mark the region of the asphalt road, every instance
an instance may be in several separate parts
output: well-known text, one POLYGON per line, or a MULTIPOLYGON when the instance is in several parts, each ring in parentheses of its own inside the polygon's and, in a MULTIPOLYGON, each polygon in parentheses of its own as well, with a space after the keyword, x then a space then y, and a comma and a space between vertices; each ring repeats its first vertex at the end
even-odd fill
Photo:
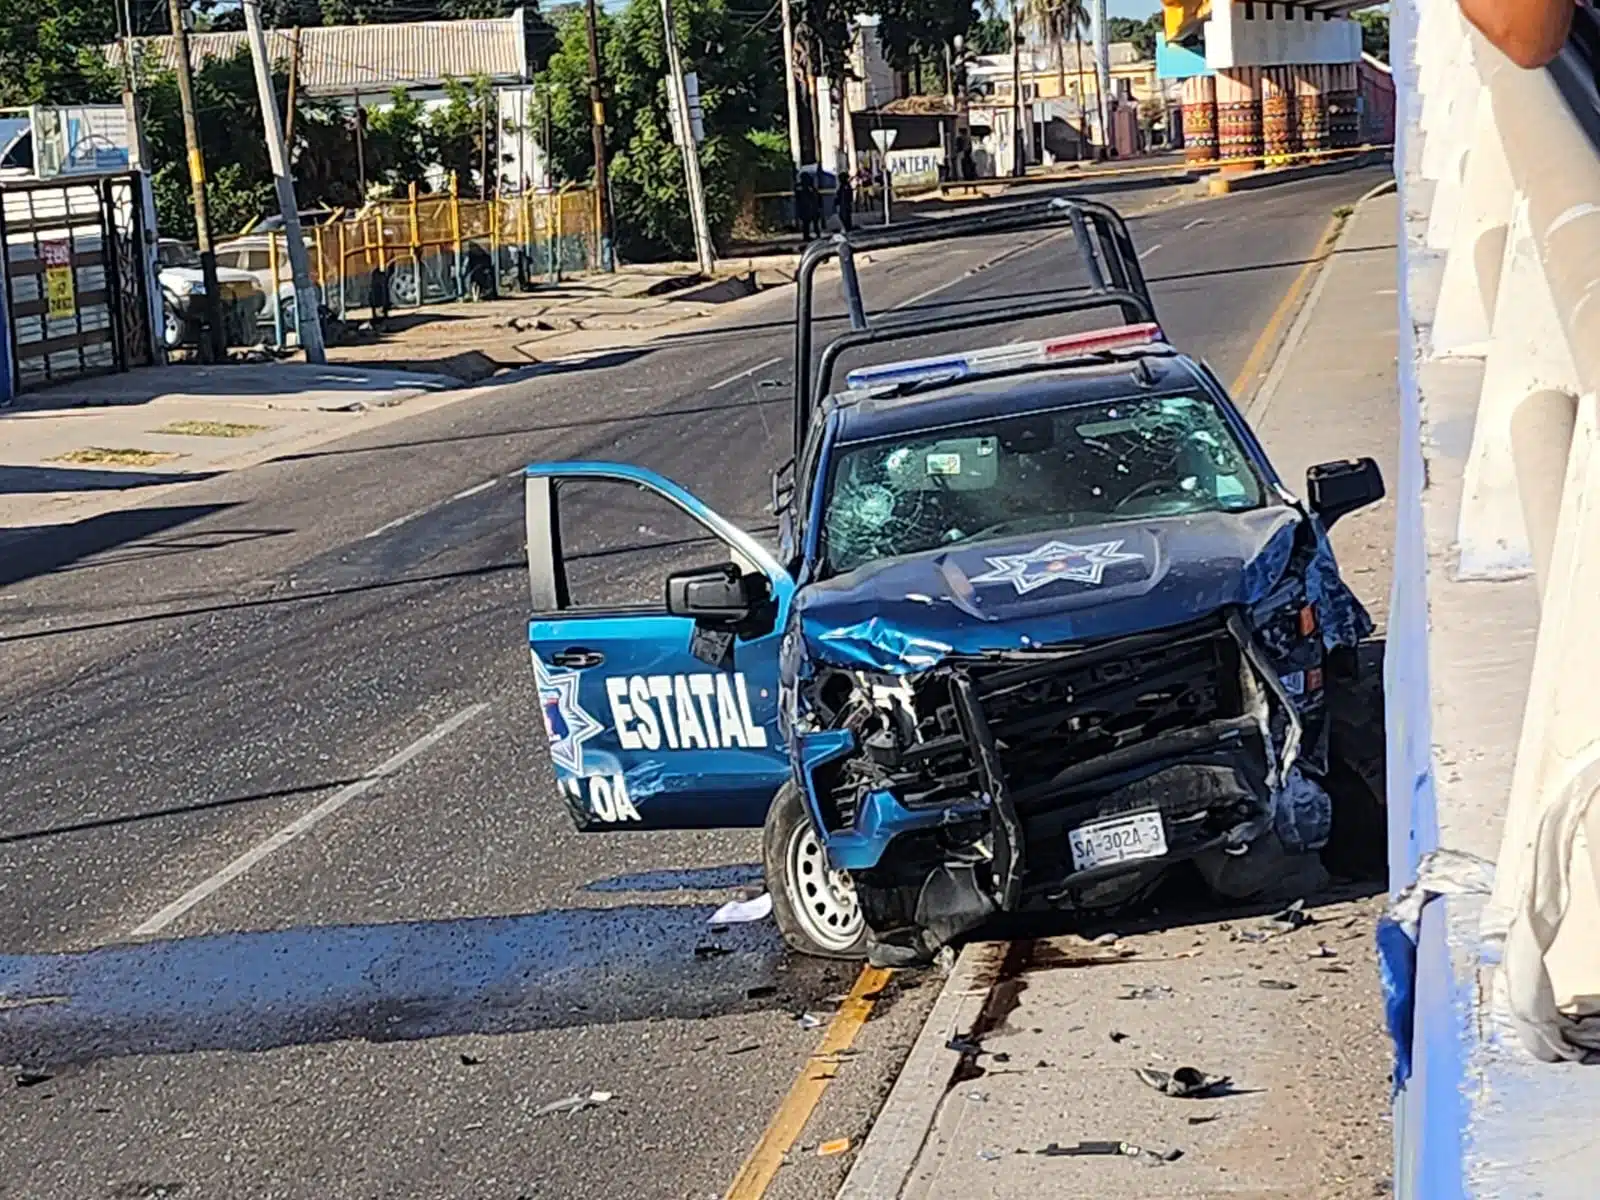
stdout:
MULTIPOLYGON (((707 1197, 721 1195, 818 1039, 793 1013, 827 1010, 855 973, 784 955, 769 924, 719 937, 731 954, 697 958, 711 906, 760 881, 754 833, 576 836, 553 792, 527 662, 519 468, 529 460, 609 457, 657 468, 733 519, 764 526, 770 467, 789 453, 790 291, 742 303, 711 329, 572 365, 344 440, 208 482, 76 532, 103 550, 65 563, 44 543, 11 548, 0 618, 0 1057, 49 1079, 0 1089, 0 1197, 707 1197), (579 1115, 533 1116, 547 1102, 597 1089, 613 1098, 579 1115), (275 848, 266 839, 320 805, 337 808, 299 838, 275 848), (214 874, 253 848, 269 849, 245 873, 219 883, 214 874), (206 881, 218 885, 178 913, 168 907, 206 881), (393 770, 358 795, 350 785, 386 763, 393 770)), ((1332 215, 1383 176, 1377 169, 1156 211, 1133 224, 1166 332, 1231 382, 1332 215)), ((951 302, 1029 296, 1077 278, 1065 241, 1011 237, 898 255, 863 270, 870 305, 924 313, 951 302)), ((939 982, 915 974, 890 986, 772 1194, 821 1195, 844 1166, 800 1147, 864 1131, 939 982)), ((594 522, 601 550, 628 550, 635 530, 594 522)))

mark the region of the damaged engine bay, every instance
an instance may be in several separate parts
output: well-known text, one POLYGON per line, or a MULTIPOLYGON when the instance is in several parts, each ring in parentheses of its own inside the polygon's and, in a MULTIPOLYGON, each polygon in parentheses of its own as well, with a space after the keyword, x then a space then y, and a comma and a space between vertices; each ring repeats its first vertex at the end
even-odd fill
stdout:
POLYGON ((1262 605, 1259 619, 1238 608, 1174 628, 1074 646, 953 654, 928 669, 897 675, 835 667, 821 667, 801 692, 800 740, 845 733, 850 750, 814 764, 808 782, 827 833, 885 827, 875 808, 904 831, 887 841, 861 840, 847 853, 868 924, 878 941, 910 939, 906 953, 918 958, 997 913, 1043 906, 1104 913, 1139 901, 1178 862, 1191 860, 1210 889, 1228 899, 1248 899, 1285 870, 1287 858, 1311 856, 1328 842, 1334 807, 1327 788, 1326 656, 1316 609, 1293 587, 1262 605), (1084 843, 1084 827, 1144 813, 1160 813, 1159 821, 1115 831, 1138 844, 1111 846, 1109 856, 1084 843))

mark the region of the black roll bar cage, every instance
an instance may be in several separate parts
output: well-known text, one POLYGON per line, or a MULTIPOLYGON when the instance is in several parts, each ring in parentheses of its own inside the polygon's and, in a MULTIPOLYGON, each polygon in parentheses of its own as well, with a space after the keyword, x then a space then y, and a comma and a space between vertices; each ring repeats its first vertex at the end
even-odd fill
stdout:
POLYGON ((830 392, 832 376, 841 355, 852 348, 982 326, 1107 307, 1119 307, 1125 323, 1159 323, 1126 222, 1117 211, 1104 203, 1078 197, 1054 197, 1002 207, 966 217, 926 220, 897 227, 837 235, 811 244, 802 256, 797 275, 794 393, 795 456, 800 457, 813 411, 830 392), (888 248, 1054 227, 1070 228, 1090 280, 1087 288, 1069 295, 1005 305, 927 320, 869 323, 861 293, 854 255, 888 248), (814 282, 817 268, 837 257, 852 330, 831 341, 823 350, 814 379, 811 371, 814 282))

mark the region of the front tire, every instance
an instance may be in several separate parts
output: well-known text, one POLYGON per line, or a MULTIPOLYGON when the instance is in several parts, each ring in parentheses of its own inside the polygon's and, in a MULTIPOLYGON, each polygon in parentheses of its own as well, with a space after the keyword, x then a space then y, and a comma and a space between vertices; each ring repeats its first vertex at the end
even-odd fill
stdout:
POLYGON ((1334 806, 1331 838, 1322 853, 1325 864, 1336 874, 1363 881, 1386 882, 1388 877, 1388 824, 1386 802, 1386 729, 1381 657, 1362 647, 1374 661, 1352 662, 1329 692, 1329 772, 1325 782, 1334 806))
POLYGON ((775 793, 764 828, 763 857, 767 886, 772 896, 774 917, 785 942, 796 951, 819 957, 850 960, 862 959, 866 952, 866 928, 853 881, 847 872, 833 870, 796 785, 790 781, 775 793))

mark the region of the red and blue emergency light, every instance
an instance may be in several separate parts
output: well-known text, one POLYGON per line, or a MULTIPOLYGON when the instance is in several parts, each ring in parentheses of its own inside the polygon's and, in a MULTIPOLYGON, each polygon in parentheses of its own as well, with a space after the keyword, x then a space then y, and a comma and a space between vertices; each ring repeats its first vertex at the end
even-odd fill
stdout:
POLYGON ((933 357, 855 369, 846 375, 846 387, 852 391, 897 384, 936 381, 953 381, 970 376, 1023 367, 1059 363, 1115 350, 1159 343, 1164 338, 1157 323, 1147 322, 1112 327, 1021 344, 999 346, 960 354, 933 357))

